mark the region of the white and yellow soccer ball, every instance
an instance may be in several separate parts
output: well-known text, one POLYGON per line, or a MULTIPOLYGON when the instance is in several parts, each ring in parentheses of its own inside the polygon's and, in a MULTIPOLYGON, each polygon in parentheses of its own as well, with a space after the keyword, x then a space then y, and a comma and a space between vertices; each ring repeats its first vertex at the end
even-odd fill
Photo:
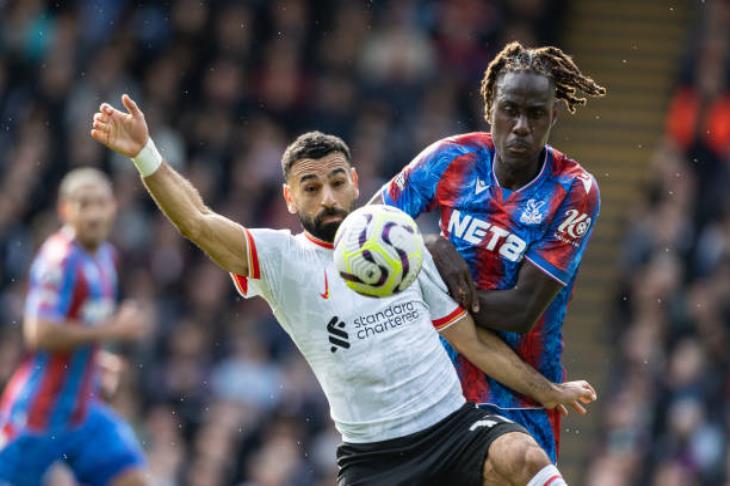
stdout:
POLYGON ((368 205, 352 212, 340 225, 334 238, 334 260, 340 275, 351 289, 363 295, 374 297, 386 297, 403 291, 415 281, 421 269, 425 247, 417 225, 411 217, 397 208, 381 205, 368 205))

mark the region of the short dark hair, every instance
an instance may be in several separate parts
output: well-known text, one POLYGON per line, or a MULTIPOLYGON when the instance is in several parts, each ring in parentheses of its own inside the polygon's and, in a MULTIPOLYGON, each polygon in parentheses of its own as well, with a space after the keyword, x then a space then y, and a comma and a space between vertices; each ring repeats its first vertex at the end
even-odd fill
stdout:
POLYGON ((344 155, 348 163, 351 163, 351 154, 348 145, 339 137, 317 131, 311 131, 301 135, 286 148, 281 160, 283 174, 285 181, 288 177, 292 166, 297 160, 308 159, 319 159, 328 155, 334 152, 339 152, 344 155))

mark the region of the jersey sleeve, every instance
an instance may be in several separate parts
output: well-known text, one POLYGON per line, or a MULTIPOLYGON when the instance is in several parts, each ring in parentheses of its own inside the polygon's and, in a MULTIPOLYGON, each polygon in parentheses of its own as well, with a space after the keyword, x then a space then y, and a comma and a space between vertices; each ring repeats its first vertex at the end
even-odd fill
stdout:
POLYGON ((437 331, 441 332, 462 318, 467 312, 449 295, 447 287, 440 275, 434 263, 432 256, 425 250, 423 265, 417 281, 421 288, 424 300, 428 306, 432 322, 437 331))
POLYGON ((244 235, 247 245, 248 275, 230 274, 236 289, 241 296, 245 298, 260 296, 268 299, 278 296, 279 284, 284 265, 292 239, 291 232, 284 230, 258 229, 250 229, 244 228, 244 235))
POLYGON ((600 209, 600 192, 596 181, 590 174, 586 173, 574 180, 569 192, 556 212, 543 238, 535 243, 528 249, 525 258, 549 276, 563 285, 567 285, 576 273, 599 213, 600 209))
POLYGON ((456 146, 447 139, 433 143, 418 155, 394 177, 380 189, 384 204, 399 208, 414 218, 434 207, 437 187, 442 176, 451 161, 455 156, 456 146))
POLYGON ((79 272, 75 271, 73 258, 67 255, 62 257, 50 257, 42 251, 35 259, 31 265, 29 287, 24 312, 26 318, 39 319, 62 324, 67 318, 72 304, 74 294, 79 278, 79 272))

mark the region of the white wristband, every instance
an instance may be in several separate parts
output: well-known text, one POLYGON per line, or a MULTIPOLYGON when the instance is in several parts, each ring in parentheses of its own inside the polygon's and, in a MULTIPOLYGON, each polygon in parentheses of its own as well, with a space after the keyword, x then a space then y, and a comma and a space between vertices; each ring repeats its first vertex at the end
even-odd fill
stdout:
POLYGON ((131 158, 132 161, 138 170, 142 177, 146 177, 154 173, 160 166, 162 162, 162 157, 156 147, 151 137, 148 137, 148 141, 139 153, 135 157, 131 158))

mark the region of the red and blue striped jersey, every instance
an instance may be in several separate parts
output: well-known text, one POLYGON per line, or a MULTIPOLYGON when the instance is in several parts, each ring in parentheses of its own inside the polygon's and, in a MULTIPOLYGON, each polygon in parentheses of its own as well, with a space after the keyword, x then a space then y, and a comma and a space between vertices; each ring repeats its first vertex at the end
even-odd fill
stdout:
MULTIPOLYGON (((542 168, 534 179, 517 191, 501 187, 494 171, 495 147, 490 133, 477 132, 447 138, 430 145, 383 188, 382 193, 385 204, 393 205, 415 217, 426 211, 439 210, 441 234, 449 239, 470 267, 475 284, 482 289, 510 289, 516 284, 520 267, 527 260, 563 286, 533 329, 528 334, 500 333, 522 358, 552 381, 563 382, 564 376, 561 359, 563 345, 561 331, 577 270, 599 211, 600 195, 595 178, 577 163, 550 146, 544 146, 542 168)), ((486 376, 451 348, 450 353, 460 375, 466 398, 471 401, 494 404, 502 408, 522 408, 538 406, 533 401, 515 393, 486 376)))
MULTIPOLYGON (((92 256, 75 241, 71 228, 62 228, 44 243, 31 266, 28 293, 25 306, 25 318, 41 319, 62 325, 92 326, 106 319, 114 311, 117 289, 116 253, 109 243, 102 244, 92 256)), ((97 382, 97 360, 98 346, 90 344, 65 352, 36 351, 28 354, 5 388, 0 405, 0 423, 6 438, 25 428, 37 431, 56 430, 83 422, 89 403, 96 396, 97 382)))

